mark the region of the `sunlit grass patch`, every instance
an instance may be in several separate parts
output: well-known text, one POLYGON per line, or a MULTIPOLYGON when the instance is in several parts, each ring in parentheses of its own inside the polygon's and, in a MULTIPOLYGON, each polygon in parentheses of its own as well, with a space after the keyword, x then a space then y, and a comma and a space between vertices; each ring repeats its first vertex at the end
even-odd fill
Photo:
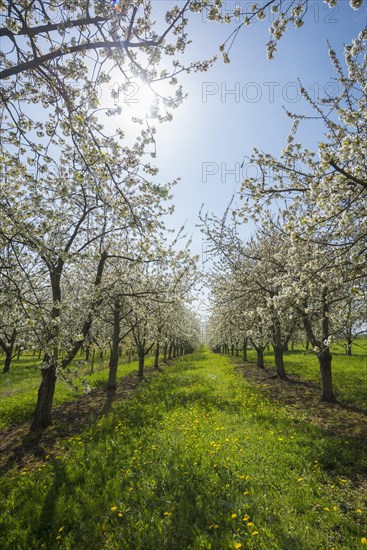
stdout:
MULTIPOLYGON (((10 373, 0 374, 0 431, 32 418, 36 405, 38 388, 41 381, 40 362, 34 354, 26 354, 21 356, 19 361, 14 360, 10 373)), ((72 363, 71 368, 78 372, 78 376, 73 378, 72 388, 60 379, 56 385, 54 400, 54 406, 76 399, 83 393, 82 379, 86 380, 90 388, 96 388, 106 384, 108 377, 108 361, 97 361, 95 371, 90 375, 90 364, 79 359, 72 363)), ((137 360, 127 364, 121 359, 116 376, 121 377, 137 370, 137 360)), ((153 358, 149 357, 146 361, 146 366, 153 365, 153 358)))
MULTIPOLYGON (((353 356, 346 356, 345 351, 341 345, 335 344, 332 347, 333 360, 332 358, 333 381, 337 397, 343 402, 359 406, 367 412, 367 344, 366 340, 361 339, 353 346, 353 356)), ((284 353, 285 368, 287 373, 298 375, 301 379, 314 381, 320 385, 320 375, 318 361, 316 354, 312 351, 306 352, 304 347, 298 346, 294 349, 284 353)), ((264 353, 265 362, 266 366, 274 366, 274 353, 270 350, 264 353)), ((256 362, 256 354, 254 350, 248 350, 248 360, 256 362)))

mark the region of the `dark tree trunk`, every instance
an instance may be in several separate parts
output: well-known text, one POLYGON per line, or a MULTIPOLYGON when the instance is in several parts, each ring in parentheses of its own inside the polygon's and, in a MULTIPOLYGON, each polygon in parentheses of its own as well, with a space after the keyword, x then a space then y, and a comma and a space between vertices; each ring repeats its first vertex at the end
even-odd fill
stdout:
POLYGON ((165 364, 167 361, 167 357, 168 343, 169 342, 165 341, 164 346, 164 356, 163 360, 165 364))
POLYGON ((320 370, 322 386, 322 393, 321 397, 322 401, 330 402, 332 403, 336 402, 336 398, 333 392, 332 379, 332 366, 331 368, 332 360, 332 356, 328 348, 326 348, 318 355, 320 370))
MULTIPOLYGON (((51 411, 56 382, 56 368, 58 360, 58 351, 55 347, 52 357, 45 353, 44 362, 48 367, 42 370, 42 380, 39 388, 36 409, 30 431, 34 432, 42 430, 51 424, 51 411)), ((50 331, 48 337, 49 342, 58 337, 59 333, 58 323, 54 321, 60 317, 60 304, 62 303, 61 288, 61 277, 64 264, 63 260, 59 259, 55 268, 50 271, 50 280, 54 305, 51 311, 51 318, 50 331)), ((76 342, 73 348, 61 362, 61 369, 69 365, 81 348, 84 340, 88 333, 92 323, 92 312, 100 304, 102 299, 98 298, 89 312, 82 329, 83 339, 76 342)), ((107 253, 103 252, 101 256, 97 269, 95 283, 95 287, 98 287, 101 281, 104 267, 107 257, 107 253)))
POLYGON ((108 380, 107 389, 111 390, 115 390, 117 384, 116 382, 118 365, 119 355, 120 319, 120 313, 121 307, 120 303, 117 299, 114 304, 113 321, 113 333, 112 346, 109 365, 109 375, 108 380))
POLYGON ((257 367, 262 368, 264 368, 264 348, 260 348, 256 347, 257 357, 257 367))
MULTIPOLYGON (((45 353, 44 362, 46 368, 42 369, 42 380, 39 388, 36 409, 30 431, 35 432, 44 429, 51 424, 51 412, 56 382, 56 369, 58 358, 58 351, 55 346, 51 357, 50 353, 45 353)), ((60 306, 55 304, 61 304, 61 277, 64 263, 60 259, 55 268, 49 271, 52 292, 52 296, 54 304, 51 311, 51 321, 47 339, 50 342, 58 337, 59 333, 59 329, 58 320, 60 316, 60 306)))
POLYGON ((85 359, 88 363, 90 356, 90 345, 88 345, 87 347, 86 345, 85 352, 85 359))
POLYGON ((346 355, 348 356, 352 356, 352 341, 351 337, 348 336, 347 338, 346 355))
POLYGON ((93 349, 92 354, 91 367, 90 371, 90 375, 92 375, 94 373, 94 369, 95 353, 95 349, 93 349))
POLYGON ((329 334, 329 317, 328 290, 325 286, 322 291, 322 336, 321 340, 316 338, 310 321, 305 312, 301 310, 300 312, 303 318, 303 321, 307 336, 308 341, 316 348, 318 348, 318 358, 320 369, 322 388, 321 400, 332 403, 336 402, 336 398, 333 392, 332 381, 332 355, 328 346, 324 344, 325 340, 328 340, 329 334))
POLYGON ((158 341, 156 344, 155 353, 155 355, 154 368, 157 369, 159 368, 159 356, 160 346, 158 341))
POLYGON ((278 378, 282 379, 286 379, 286 374, 284 364, 283 354, 283 350, 282 346, 275 346, 274 349, 275 360, 276 372, 278 378))
POLYGON ((247 352, 247 339, 248 338, 244 337, 243 342, 243 361, 246 362, 248 361, 247 352))
POLYGON ((306 344, 305 348, 306 346, 306 351, 310 350, 309 349, 309 345, 310 343, 309 339, 306 339, 306 344))
POLYGON ((274 350, 275 363, 276 369, 276 374, 278 378, 282 379, 286 378, 284 363, 283 352, 285 345, 289 342, 289 337, 284 339, 283 336, 280 322, 278 318, 274 316, 274 321, 272 331, 272 342, 274 350))
MULTIPOLYGON (((5 352, 5 358, 3 370, 3 374, 9 372, 11 363, 13 356, 13 352, 16 339, 17 335, 17 330, 14 328, 11 334, 6 334, 5 337, 0 339, 0 344, 3 352, 5 352)), ((18 361, 19 359, 22 348, 18 347, 18 361)))
POLYGON ((5 353, 5 359, 4 364, 3 373, 5 373, 9 372, 12 358, 12 356, 11 352, 7 351, 5 353))
MULTIPOLYGON (((51 412, 56 382, 56 368, 54 364, 51 364, 48 368, 42 369, 42 380, 38 392, 38 397, 36 409, 30 431, 35 432, 42 430, 49 426, 51 423, 51 412)), ((49 357, 46 354, 45 361, 49 361, 49 357)))
POLYGON ((139 361, 138 372, 138 376, 142 378, 143 378, 144 374, 144 363, 145 359, 144 348, 139 348, 138 353, 139 361))
POLYGON ((168 353, 168 358, 169 360, 172 359, 173 344, 171 343, 170 342, 168 353))

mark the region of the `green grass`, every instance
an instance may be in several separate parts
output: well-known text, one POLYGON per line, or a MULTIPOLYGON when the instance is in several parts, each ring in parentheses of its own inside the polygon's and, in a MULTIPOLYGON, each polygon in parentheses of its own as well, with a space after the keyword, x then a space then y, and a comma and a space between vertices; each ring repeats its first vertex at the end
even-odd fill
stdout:
MULTIPOLYGON (((0 431, 9 427, 31 419, 36 406, 38 389, 41 381, 41 375, 39 366, 40 362, 37 357, 32 354, 23 354, 18 361, 13 360, 9 373, 0 373, 0 431)), ((77 361, 82 362, 83 357, 79 356, 71 365, 72 370, 77 370, 79 377, 73 379, 73 389, 63 381, 58 381, 55 392, 54 401, 54 406, 73 400, 83 391, 80 382, 82 378, 86 379, 91 388, 97 387, 106 383, 108 378, 108 358, 103 361, 96 359, 95 364, 95 372, 89 377, 90 364, 77 365, 77 361)), ((120 360, 117 376, 121 377, 137 369, 137 360, 127 364, 120 360)), ((145 365, 153 365, 153 357, 148 357, 145 365)))
POLYGON ((234 548, 294 550, 354 549, 363 548, 362 540, 367 537, 366 504, 362 484, 367 465, 366 454, 353 439, 338 439, 325 435, 321 429, 299 420, 278 403, 265 398, 234 369, 229 358, 202 349, 192 355, 181 358, 136 391, 130 401, 116 401, 110 415, 99 420, 79 436, 68 439, 51 459, 37 471, 12 472, 1 481, 0 545, 1 549, 119 549, 138 550, 227 549, 234 548))
MULTIPOLYGON (((353 356, 347 357, 341 345, 334 344, 331 349, 333 357, 332 362, 332 367, 334 388, 338 399, 346 403, 356 405, 367 412, 367 340, 357 340, 353 348, 353 356)), ((298 374, 302 379, 314 381, 320 384, 320 374, 317 356, 314 352, 305 353, 305 348, 298 347, 293 351, 289 351, 284 354, 285 367, 287 374, 298 374)), ((272 351, 268 351, 264 353, 265 366, 274 366, 274 356, 272 351)), ((248 357, 250 361, 256 361, 256 352, 253 350, 248 350, 248 357)))

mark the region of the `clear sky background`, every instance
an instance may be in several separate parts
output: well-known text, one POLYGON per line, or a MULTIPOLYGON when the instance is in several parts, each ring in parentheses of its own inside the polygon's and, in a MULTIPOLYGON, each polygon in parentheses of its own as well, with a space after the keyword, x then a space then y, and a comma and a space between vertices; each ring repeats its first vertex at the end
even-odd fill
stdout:
MULTIPOLYGON (((182 177, 174 192, 175 213, 169 224, 178 227, 186 220, 187 231, 193 236, 192 250, 196 254, 202 255, 203 239, 197 227, 199 207, 204 203, 204 209, 219 215, 223 213, 231 198, 239 189, 242 176, 246 174, 247 165, 239 174, 238 167, 245 155, 250 155, 253 146, 277 155, 285 144, 291 123, 283 108, 300 113, 307 113, 311 110, 299 96, 296 87, 298 77, 312 96, 322 95, 325 86, 330 93, 335 85, 333 69, 328 54, 327 41, 343 57, 343 44, 350 42, 366 24, 366 3, 358 12, 349 7, 349 0, 339 0, 338 7, 332 10, 321 0, 309 0, 309 11, 305 19, 305 24, 301 29, 290 28, 281 40, 273 61, 266 58, 266 43, 269 38, 270 12, 266 20, 242 29, 230 53, 231 64, 224 64, 220 56, 212 69, 205 73, 192 73, 181 79, 188 97, 180 108, 174 111, 174 121, 158 126, 156 163, 160 168, 159 177, 162 182, 182 177)), ((223 43, 234 27, 206 21, 202 15, 194 14, 189 26, 192 42, 188 54, 197 59, 218 54, 218 45, 223 43)), ((322 139, 322 128, 317 122, 309 121, 302 124, 298 135, 307 146, 316 146, 322 139)), ((233 11, 236 4, 243 6, 247 3, 225 1, 223 10, 233 11)), ((159 13, 168 3, 156 1, 155 6, 159 13)))

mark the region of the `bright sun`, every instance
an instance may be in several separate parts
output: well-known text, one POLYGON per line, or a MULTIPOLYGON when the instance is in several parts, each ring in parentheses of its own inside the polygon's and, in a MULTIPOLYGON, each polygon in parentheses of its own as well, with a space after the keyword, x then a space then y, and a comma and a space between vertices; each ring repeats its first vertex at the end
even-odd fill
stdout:
POLYGON ((137 80, 136 80, 122 85, 117 82, 109 85, 109 90, 103 94, 103 101, 104 105, 108 104, 109 107, 118 107, 121 109, 121 113, 126 117, 127 115, 132 118, 150 118, 155 107, 157 97, 152 89, 145 83, 137 80))

